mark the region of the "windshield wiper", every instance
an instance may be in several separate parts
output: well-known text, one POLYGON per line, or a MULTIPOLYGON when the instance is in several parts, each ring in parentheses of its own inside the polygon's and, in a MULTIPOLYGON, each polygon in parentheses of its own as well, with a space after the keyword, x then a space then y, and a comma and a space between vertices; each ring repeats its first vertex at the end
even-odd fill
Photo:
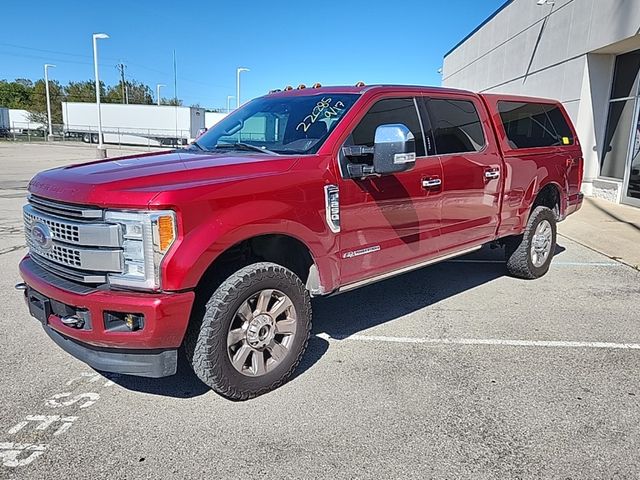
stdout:
POLYGON ((239 142, 229 143, 217 144, 213 149, 237 149, 241 150, 254 151, 262 153, 277 155, 277 153, 267 149, 253 145, 245 143, 239 142))

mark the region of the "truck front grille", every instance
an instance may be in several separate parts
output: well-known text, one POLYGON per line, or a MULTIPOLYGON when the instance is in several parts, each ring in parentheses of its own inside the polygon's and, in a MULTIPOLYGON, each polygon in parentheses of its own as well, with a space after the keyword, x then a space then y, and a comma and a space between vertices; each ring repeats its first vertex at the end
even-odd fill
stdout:
POLYGON ((65 204, 30 196, 29 202, 23 209, 26 242, 32 257, 41 267, 58 276, 80 283, 105 283, 107 273, 121 273, 124 265, 124 252, 122 246, 122 234, 118 225, 102 222, 103 212, 97 209, 65 204))

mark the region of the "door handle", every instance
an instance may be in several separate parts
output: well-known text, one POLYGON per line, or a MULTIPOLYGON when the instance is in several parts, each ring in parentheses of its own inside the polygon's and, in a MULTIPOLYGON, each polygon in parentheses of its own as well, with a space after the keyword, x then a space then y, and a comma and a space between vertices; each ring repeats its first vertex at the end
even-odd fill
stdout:
POLYGON ((490 180, 499 178, 500 174, 499 170, 497 169, 491 169, 485 171, 485 178, 490 180))
POLYGON ((432 188, 440 186, 442 184, 442 180, 439 178, 431 178, 427 179, 423 179, 422 182, 422 187, 425 188, 432 188))

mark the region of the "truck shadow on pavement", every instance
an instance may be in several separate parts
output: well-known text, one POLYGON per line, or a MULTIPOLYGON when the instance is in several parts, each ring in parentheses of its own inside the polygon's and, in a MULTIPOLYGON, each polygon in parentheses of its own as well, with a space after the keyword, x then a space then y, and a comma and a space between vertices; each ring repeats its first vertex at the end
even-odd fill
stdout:
MULTIPOLYGON (((306 352, 291 381, 301 376, 320 360, 329 349, 329 342, 317 336, 320 332, 339 339, 388 322, 507 275, 504 263, 503 249, 492 250, 487 247, 458 259, 427 267, 334 297, 313 299, 313 330, 306 352)), ((144 393, 179 398, 190 398, 202 395, 210 391, 209 387, 200 381, 188 365, 184 355, 180 351, 177 374, 170 377, 156 379, 127 376, 110 377, 115 383, 127 389, 144 393)), ((556 245, 555 256, 565 251, 564 247, 556 245)))
MULTIPOLYGON (((340 339, 393 320, 429 306, 507 275, 503 249, 492 249, 484 246, 481 250, 462 257, 413 271, 339 296, 320 299, 314 303, 314 333, 324 333, 336 339, 340 339)), ((554 256, 559 255, 567 249, 557 244, 554 256)))

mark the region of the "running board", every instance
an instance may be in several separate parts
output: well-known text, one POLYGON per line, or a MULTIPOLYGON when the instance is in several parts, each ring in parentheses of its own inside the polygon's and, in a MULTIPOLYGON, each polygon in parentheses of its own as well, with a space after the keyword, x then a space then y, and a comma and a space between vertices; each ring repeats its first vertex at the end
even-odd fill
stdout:
POLYGON ((333 295, 346 292, 387 279, 424 267, 445 261, 449 259, 470 253, 478 250, 482 248, 482 245, 470 248, 462 250, 429 260, 413 265, 408 266, 369 278, 339 287, 339 288, 331 294, 333 295))

